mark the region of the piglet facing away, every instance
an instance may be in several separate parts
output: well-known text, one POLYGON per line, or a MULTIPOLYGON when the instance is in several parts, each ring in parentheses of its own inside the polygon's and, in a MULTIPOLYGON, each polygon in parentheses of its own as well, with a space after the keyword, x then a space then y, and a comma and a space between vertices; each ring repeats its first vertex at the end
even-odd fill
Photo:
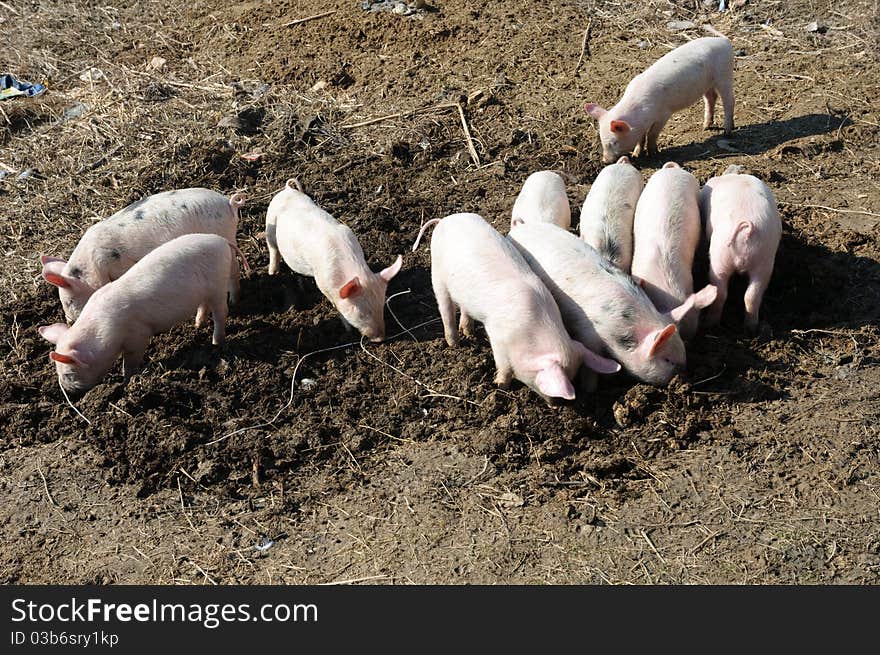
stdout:
POLYGON ((672 114, 693 104, 703 95, 705 106, 704 129, 712 124, 716 99, 721 95, 725 116, 725 133, 730 134, 734 128, 733 113, 734 109, 733 76, 734 61, 732 44, 726 37, 719 36, 699 38, 682 45, 663 56, 643 72, 631 80, 617 104, 607 110, 593 103, 585 104, 585 111, 598 121, 604 163, 611 163, 621 155, 633 152, 637 157, 643 150, 656 153, 659 134, 672 114))
MULTIPOLYGON (((48 256, 41 257, 43 279, 58 287, 66 319, 72 323, 78 316, 89 297, 100 287, 118 278, 153 249, 181 235, 195 233, 216 234, 235 244, 240 207, 245 203, 245 196, 241 192, 228 197, 205 188, 190 188, 159 193, 135 202, 105 220, 90 227, 79 241, 68 261, 48 256)), ((239 295, 238 278, 230 292, 230 301, 234 303, 239 295)))
POLYGON ((511 226, 523 222, 530 223, 534 222, 554 224, 568 231, 571 223, 570 206, 563 180, 558 174, 552 171, 537 171, 528 177, 514 203, 511 220, 511 226))
POLYGON ((403 258, 399 255, 394 263, 377 274, 371 271, 365 261, 362 249, 354 233, 311 200, 302 190, 297 180, 289 180, 284 188, 274 196, 268 207, 266 222, 266 238, 269 251, 269 274, 273 275, 279 273, 281 257, 294 272, 314 278, 319 289, 331 302, 347 323, 374 342, 382 341, 385 337, 384 305, 388 283, 401 270, 403 258))
POLYGON ((520 225, 511 230, 509 238, 552 293, 557 302, 566 327, 573 336, 591 350, 607 354, 619 361, 632 376, 649 383, 663 385, 686 366, 685 346, 672 320, 658 311, 642 289, 631 277, 610 264, 591 247, 572 234, 542 225, 520 225))
POLYGON ((718 323, 727 297, 728 285, 732 274, 746 275, 749 281, 744 296, 746 330, 755 333, 759 323, 759 309, 773 272, 776 252, 781 238, 782 226, 774 194, 760 179, 746 174, 726 173, 706 181, 700 195, 700 203, 710 244, 709 249, 710 261, 709 280, 718 290, 717 298, 707 312, 706 321, 709 325, 718 323))
MULTIPOLYGON (((430 225, 437 224, 431 240, 431 277, 448 345, 455 347, 458 343, 460 330, 466 335, 472 335, 474 319, 483 323, 491 345, 496 368, 495 382, 505 388, 515 377, 547 400, 551 398, 573 399, 576 394, 571 382, 582 363, 597 372, 612 373, 621 369, 616 362, 599 356, 569 336, 565 329, 557 306, 547 288, 533 272, 513 245, 477 214, 463 213, 429 221, 422 226, 413 250, 417 247, 423 233, 430 225), (455 323, 456 306, 462 311, 458 329, 455 323)), ((565 233, 554 226, 544 225, 547 229, 565 233)))
POLYGON ((57 346, 50 356, 55 362, 60 384, 68 392, 81 393, 95 386, 110 369, 122 352, 125 377, 140 368, 149 338, 195 316, 198 327, 210 312, 214 324, 213 342, 216 346, 224 341, 227 312, 227 293, 237 284, 238 270, 234 252, 238 248, 221 236, 207 234, 191 234, 176 238, 151 251, 117 280, 103 286, 92 294, 73 326, 61 323, 39 328, 40 335, 57 346))
POLYGON ((627 273, 631 269, 633 245, 633 223, 636 205, 644 186, 644 182, 640 172, 632 166, 628 157, 623 156, 614 164, 603 168, 593 183, 582 207, 579 228, 583 240, 616 266, 627 273))
POLYGON ((699 309, 709 306, 716 299, 717 289, 712 285, 708 285, 697 293, 693 293, 692 266, 701 231, 700 215, 698 201, 699 185, 694 176, 672 161, 652 175, 639 198, 634 219, 634 250, 631 274, 639 280, 660 313, 668 313, 677 324, 683 339, 691 339, 696 333, 699 320, 699 309))

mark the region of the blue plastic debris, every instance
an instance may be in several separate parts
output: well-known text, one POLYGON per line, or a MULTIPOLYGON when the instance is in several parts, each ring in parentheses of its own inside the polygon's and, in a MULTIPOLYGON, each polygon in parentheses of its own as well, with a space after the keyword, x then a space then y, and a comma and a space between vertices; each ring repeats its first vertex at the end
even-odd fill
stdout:
POLYGON ((32 84, 27 82, 23 82, 18 80, 10 74, 0 75, 0 100, 5 100, 16 96, 34 97, 43 93, 47 89, 43 84, 32 84))

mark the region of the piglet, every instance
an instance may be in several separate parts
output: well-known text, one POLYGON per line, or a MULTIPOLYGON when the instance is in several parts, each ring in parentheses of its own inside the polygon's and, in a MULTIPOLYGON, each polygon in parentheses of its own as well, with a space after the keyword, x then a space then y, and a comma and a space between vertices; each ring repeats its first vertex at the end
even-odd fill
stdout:
POLYGON ((583 240, 616 266, 628 273, 631 267, 633 244, 633 223, 636 204, 644 186, 644 182, 640 172, 633 167, 628 157, 623 156, 614 164, 603 168, 593 183, 582 207, 579 228, 583 240))
POLYGON ((697 293, 693 292, 692 266, 701 232, 700 216, 698 200, 699 185, 695 177, 674 162, 668 162, 650 177, 637 203, 634 221, 634 248, 631 274, 640 280, 647 294, 661 313, 669 313, 678 325, 682 338, 688 340, 696 334, 699 318, 699 309, 709 306, 716 298, 717 288, 710 284, 697 293))
MULTIPOLYGON (((672 318, 659 312, 640 286, 628 275, 612 265, 594 249, 572 234, 544 225, 525 225, 514 226, 508 237, 545 284, 556 299, 564 322, 569 332, 589 349, 613 357, 635 378, 655 385, 666 385, 675 374, 686 367, 685 347, 672 318)), ((589 386, 595 386, 595 374, 585 382, 589 386)))
POLYGON ((611 163, 621 155, 632 152, 637 157, 643 149, 649 153, 657 151, 657 140, 664 126, 672 114, 693 104, 702 96, 705 104, 704 129, 712 125, 716 98, 721 95, 725 116, 724 132, 729 135, 734 128, 733 51, 731 42, 719 32, 719 36, 698 38, 676 48, 659 59, 646 70, 632 79, 618 103, 607 110, 594 103, 585 104, 585 112, 598 121, 603 163, 611 163))
POLYGON ((744 296, 746 330, 755 333, 759 323, 759 308, 773 272, 775 256, 781 238, 782 226, 775 197, 767 185, 754 176, 739 173, 739 167, 731 166, 725 174, 708 180, 701 191, 700 203, 706 227, 710 258, 709 281, 718 288, 718 296, 706 313, 706 323, 710 325, 718 323, 726 300, 730 277, 734 274, 746 275, 749 281, 744 296))
POLYGON ((274 275, 280 271, 280 257, 296 273, 314 277, 318 288, 333 304, 346 322, 372 341, 380 343, 385 337, 384 304, 388 283, 402 268, 402 256, 398 256, 394 263, 377 274, 367 266, 361 246, 353 232, 316 204, 305 194, 297 180, 288 180, 284 188, 274 196, 268 207, 266 222, 266 239, 269 251, 269 274, 274 275))
MULTIPOLYGON (((203 188, 189 188, 159 193, 134 202, 110 217, 90 227, 82 237, 67 261, 55 257, 41 256, 42 275, 45 280, 58 288, 63 309, 68 322, 75 321, 89 297, 99 288, 118 278, 153 249, 181 235, 193 233, 207 233, 216 234, 235 244, 239 212, 245 201, 245 195, 237 193, 228 198, 219 193, 203 188)), ((238 298, 239 287, 237 279, 231 290, 230 301, 234 303, 238 298)))
POLYGON ((216 346, 224 341, 227 312, 227 293, 237 284, 238 268, 234 252, 239 252, 236 246, 222 237, 211 234, 189 234, 172 239, 148 253, 118 279, 102 286, 92 294, 73 326, 61 323, 40 327, 39 333, 56 347, 49 357, 54 361, 61 386, 66 392, 81 393, 97 385, 122 352, 124 373, 127 378, 141 366, 146 348, 152 336, 191 318, 195 314, 198 327, 210 312, 213 322, 213 342, 216 346))
MULTIPOLYGON (((448 346, 455 347, 459 340, 459 330, 467 336, 473 335, 473 320, 483 323, 491 345, 496 368, 495 383, 506 388, 514 377, 528 386, 549 402, 551 398, 573 399, 576 394, 571 382, 582 364, 600 373, 613 373, 620 369, 619 364, 596 354, 579 342, 572 340, 566 331, 556 303, 546 287, 531 269, 513 245, 477 214, 461 213, 429 221, 422 226, 413 249, 417 248, 422 235, 429 226, 436 224, 431 243, 431 276, 448 346), (461 316, 457 329, 455 323, 456 305, 461 310, 461 316)), ((547 225, 547 229, 564 233, 555 226, 547 225)))
POLYGON ((563 180, 558 174, 552 171, 537 171, 528 177, 514 203, 511 219, 511 226, 523 222, 540 222, 554 224, 567 230, 571 225, 570 206, 563 180))

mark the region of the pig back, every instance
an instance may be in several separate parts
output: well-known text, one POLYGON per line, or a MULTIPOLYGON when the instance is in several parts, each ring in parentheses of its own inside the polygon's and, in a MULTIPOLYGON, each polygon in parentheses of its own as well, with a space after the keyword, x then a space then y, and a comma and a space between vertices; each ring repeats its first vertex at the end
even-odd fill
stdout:
POLYGON ((216 234, 234 243, 236 238, 238 215, 232 208, 227 197, 217 192, 201 188, 190 188, 159 193, 134 202, 110 217, 89 228, 73 252, 64 272, 72 275, 79 269, 82 279, 95 288, 119 277, 133 265, 155 248, 179 236, 195 233, 216 234))

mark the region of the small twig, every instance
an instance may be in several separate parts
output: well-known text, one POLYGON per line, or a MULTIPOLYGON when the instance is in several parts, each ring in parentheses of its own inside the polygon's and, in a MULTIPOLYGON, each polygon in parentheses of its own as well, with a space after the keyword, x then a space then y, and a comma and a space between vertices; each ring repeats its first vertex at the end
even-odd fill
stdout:
POLYGON ((91 421, 82 414, 71 401, 66 391, 59 381, 59 386, 66 400, 69 405, 75 412, 78 415, 89 425, 91 425, 91 421))
POLYGON ((43 472, 42 472, 40 464, 38 462, 37 470, 42 480, 44 487, 45 492, 48 499, 52 506, 59 510, 61 509, 52 496, 49 490, 47 480, 43 472))
POLYGON ((338 11, 334 9, 329 11, 298 19, 280 25, 280 27, 290 27, 295 25, 322 18, 336 13, 338 11))
POLYGON ((423 113, 429 113, 433 111, 440 111, 455 108, 458 103, 447 103, 428 107, 424 107, 404 112, 399 112, 382 116, 356 123, 340 125, 340 129, 352 129, 370 125, 387 120, 398 118, 402 118, 423 113))
POLYGON ((707 378, 701 380, 692 384, 691 387, 695 387, 718 378, 726 371, 726 364, 723 364, 721 370, 716 374, 707 378))
POLYGON ((337 581, 322 583, 317 583, 321 586, 344 585, 367 581, 376 580, 388 579, 391 577, 387 575, 377 575, 375 576, 371 576, 337 581))
POLYGON ((462 125, 465 135, 469 152, 477 168, 481 166, 478 154, 473 144, 473 140, 467 123, 463 108, 459 102, 454 105, 457 107, 461 120, 462 125))
POLYGON ((13 14, 20 15, 18 11, 9 5, 5 2, 0 1, 0 6, 1 6, 13 13, 13 14))
POLYGON ((651 539, 647 533, 642 529, 641 533, 645 541, 647 542, 651 549, 663 564, 667 563, 666 561, 659 552, 651 539))
POLYGON ((585 56, 589 59, 591 55, 589 47, 589 42, 593 23, 592 19, 584 33, 582 43, 580 55, 576 66, 572 75, 577 75, 585 56))
POLYGON ((880 217, 880 214, 871 212, 864 210, 840 209, 821 205, 803 204, 790 203, 782 201, 779 204, 802 208, 812 208, 839 213, 865 215, 875 217, 880 217))
POLYGON ((213 585, 216 586, 217 584, 195 561, 189 560, 190 564, 191 564, 203 575, 205 579, 213 585))

